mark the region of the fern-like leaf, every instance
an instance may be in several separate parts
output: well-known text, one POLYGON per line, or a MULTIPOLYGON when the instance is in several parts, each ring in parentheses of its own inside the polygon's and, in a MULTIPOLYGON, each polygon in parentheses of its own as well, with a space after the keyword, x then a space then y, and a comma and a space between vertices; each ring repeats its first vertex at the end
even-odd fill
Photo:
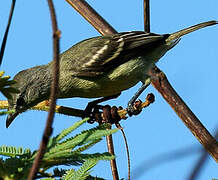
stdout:
POLYGON ((101 153, 87 154, 80 154, 81 158, 84 159, 93 159, 98 161, 101 160, 107 160, 105 161, 111 160, 115 158, 115 156, 110 154, 111 153, 106 152, 105 153, 101 153))
POLYGON ((14 84, 17 82, 13 80, 9 80, 10 76, 4 76, 3 78, 4 72, 5 71, 1 71, 0 74, 0 92, 2 92, 2 93, 6 98, 10 99, 12 97, 11 94, 15 93, 19 93, 19 90, 18 90, 13 87, 10 86, 14 84))
POLYGON ((79 149, 74 150, 75 153, 79 153, 88 149, 102 140, 102 138, 98 139, 97 139, 88 143, 89 144, 83 145, 84 146, 77 148, 79 149))
POLYGON ((88 121, 89 118, 84 118, 86 119, 81 119, 83 120, 78 121, 75 123, 74 124, 74 125, 68 128, 63 130, 60 134, 55 137, 56 140, 59 141, 60 141, 68 135, 73 131, 79 127, 83 124, 88 121))
POLYGON ((50 138, 49 142, 47 147, 48 151, 58 144, 63 139, 73 131, 79 127, 86 122, 87 122, 88 118, 84 118, 86 119, 83 119, 79 121, 78 121, 68 128, 63 130, 61 133, 56 136, 52 138, 50 138))
POLYGON ((89 175, 91 171, 89 170, 92 168, 96 165, 98 161, 96 160, 88 160, 84 162, 82 166, 81 166, 79 170, 75 171, 76 170, 71 170, 67 172, 68 173, 64 176, 64 180, 83 180, 87 179, 87 178, 89 175))
POLYGON ((26 155, 30 155, 30 149, 25 149, 25 150, 21 147, 16 148, 18 147, 8 146, 0 146, 0 155, 2 155, 12 157, 26 155))
POLYGON ((53 148, 51 149, 49 153, 51 153, 59 151, 68 149, 72 149, 76 147, 76 146, 80 146, 84 144, 88 143, 91 141, 97 141, 95 140, 100 139, 104 136, 107 136, 112 134, 118 131, 118 129, 106 129, 107 125, 102 125, 91 129, 83 131, 79 134, 74 137, 69 138, 64 141, 53 148))
MULTIPOLYGON (((46 152, 40 164, 41 164, 40 170, 36 177, 39 178, 47 177, 46 180, 54 180, 53 176, 54 177, 63 177, 63 174, 66 174, 65 178, 72 179, 90 179, 88 180, 101 179, 99 178, 95 178, 90 175, 90 169, 100 160, 110 160, 116 157, 108 153, 101 153, 87 154, 81 153, 91 147, 95 144, 102 140, 102 137, 109 135, 117 131, 117 129, 109 130, 107 129, 108 125, 103 125, 83 131, 73 137, 68 138, 64 140, 63 139, 73 131, 87 121, 87 118, 76 123, 72 126, 64 130, 58 135, 51 139, 49 143, 49 147, 46 152), (54 170, 54 173, 47 173, 47 170, 53 167, 59 165, 81 165, 80 170, 76 171, 72 169, 68 172, 65 170, 54 170)), ((28 173, 31 166, 36 155, 37 151, 30 152, 29 149, 18 148, 11 146, 0 146, 0 155, 6 156, 10 158, 0 159, 0 180, 6 178, 4 177, 9 177, 15 179, 23 180, 27 179, 28 173), (2 171, 4 174, 1 173, 2 171)))

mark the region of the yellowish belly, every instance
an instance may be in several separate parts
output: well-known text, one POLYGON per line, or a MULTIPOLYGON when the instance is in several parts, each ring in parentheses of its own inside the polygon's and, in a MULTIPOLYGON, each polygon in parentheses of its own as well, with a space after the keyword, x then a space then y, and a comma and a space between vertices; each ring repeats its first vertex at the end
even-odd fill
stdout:
POLYGON ((136 60, 132 60, 128 62, 121 65, 114 70, 108 73, 101 76, 96 77, 87 79, 85 78, 74 77, 72 76, 69 78, 63 78, 69 80, 69 82, 65 82, 61 84, 60 83, 61 89, 60 98, 73 97, 80 97, 93 98, 109 96, 121 93, 121 92, 130 88, 137 84, 139 81, 143 81, 147 79, 148 77, 147 72, 151 65, 146 65, 144 61, 137 59, 136 60))

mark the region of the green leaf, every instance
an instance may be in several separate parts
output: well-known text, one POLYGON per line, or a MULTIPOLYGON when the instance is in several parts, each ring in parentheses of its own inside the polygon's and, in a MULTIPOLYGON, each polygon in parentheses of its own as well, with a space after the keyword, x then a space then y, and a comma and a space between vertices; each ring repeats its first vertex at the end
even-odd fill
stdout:
POLYGON ((88 171, 96 165, 98 161, 96 160, 87 160, 87 162, 86 160, 84 164, 83 162, 83 164, 80 168, 79 170, 75 171, 74 169, 69 171, 67 171, 67 173, 64 177, 65 180, 85 180, 89 175, 91 171, 88 171))
POLYGON ((4 115, 14 113, 16 111, 14 110, 11 110, 7 111, 2 111, 1 110, 0 115, 4 115))
POLYGON ((86 119, 83 119, 79 121, 78 120, 75 124, 74 122, 74 125, 68 128, 63 130, 60 134, 55 137, 56 140, 59 141, 66 137, 68 135, 73 131, 79 127, 83 124, 88 121, 89 118, 84 118, 86 119))
POLYGON ((76 147, 76 146, 80 146, 90 142, 91 141, 95 141, 102 138, 103 136, 107 136, 112 134, 118 131, 118 129, 106 129, 107 127, 107 125, 102 125, 91 129, 83 131, 79 134, 74 137, 70 138, 67 139, 50 150, 50 153, 63 150, 64 149, 72 149, 76 147))
POLYGON ((31 151, 30 153, 30 149, 25 149, 24 151, 22 147, 17 147, 19 148, 12 146, 0 146, 0 155, 2 155, 12 157, 26 155, 30 155, 31 151))
POLYGON ((85 145, 81 147, 80 147, 73 152, 79 153, 88 149, 102 140, 102 138, 98 138, 100 139, 96 139, 95 141, 92 141, 85 145))
POLYGON ((86 159, 90 159, 99 160, 97 161, 102 160, 107 160, 105 161, 111 160, 115 158, 115 156, 110 154, 111 153, 106 152, 105 153, 101 153, 87 154, 83 154, 79 155, 81 156, 81 158, 86 159))
POLYGON ((9 99, 10 98, 13 96, 11 94, 15 93, 19 93, 19 90, 18 90, 13 87, 10 86, 14 84, 17 82, 13 80, 9 80, 10 78, 10 76, 6 76, 2 77, 4 75, 4 71, 1 71, 0 74, 0 90, 5 97, 9 99))
MULTIPOLYGON (((90 179, 88 180, 100 179, 89 175, 91 168, 97 164, 101 160, 110 160, 116 157, 108 153, 99 153, 89 154, 81 153, 101 141, 103 136, 109 135, 117 131, 117 129, 109 130, 107 125, 103 125, 83 131, 75 136, 67 138, 63 141, 64 138, 87 121, 87 119, 82 120, 77 122, 70 127, 64 130, 58 135, 53 138, 49 141, 49 147, 46 152, 41 162, 40 170, 37 175, 38 177, 50 180, 54 180, 53 176, 54 177, 61 177, 65 174, 64 178, 73 179, 90 179), (81 166, 76 172, 73 168, 69 171, 65 170, 54 170, 54 172, 52 173, 46 171, 59 165, 70 165, 81 166)), ((0 159, 0 179, 3 178, 8 177, 11 179, 16 179, 23 180, 27 179, 29 168, 31 167, 37 151, 32 152, 28 149, 24 149, 20 147, 6 146, 0 146, 0 155, 10 157, 0 159)))

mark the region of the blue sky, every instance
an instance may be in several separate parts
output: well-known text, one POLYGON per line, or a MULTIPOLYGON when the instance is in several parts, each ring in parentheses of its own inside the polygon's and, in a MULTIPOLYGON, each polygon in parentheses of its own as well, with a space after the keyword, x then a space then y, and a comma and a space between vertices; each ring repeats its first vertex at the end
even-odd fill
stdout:
MULTIPOLYGON (((197 161, 201 155, 202 147, 156 90, 151 85, 140 98, 144 99, 149 92, 155 93, 156 102, 143 111, 139 116, 130 118, 121 123, 126 133, 130 150, 133 178, 137 175, 135 169, 140 166, 144 167, 142 174, 138 179, 174 179, 183 180, 187 179, 197 161), (185 154, 180 157, 175 153, 185 154)), ((218 26, 213 26, 193 33, 182 38, 179 44, 162 58, 156 65, 166 73, 169 80, 178 93, 210 132, 213 134, 218 124, 217 118, 218 86, 218 69, 218 26)), ((47 1, 29 1, 21 0, 16 3, 15 11, 3 62, 1 70, 5 70, 5 74, 13 76, 20 71, 37 65, 46 64, 52 59, 52 49, 50 17, 48 13, 47 1)), ((170 0, 164 1, 151 0, 151 31, 155 33, 170 33, 201 22, 212 20, 218 20, 218 0, 211 0, 206 2, 202 0, 194 1, 185 0, 181 1, 170 0)), ((11 145, 27 147, 34 149, 38 148, 47 115, 45 112, 29 111, 18 116, 9 129, 5 128, 5 117, 1 117, 0 126, 0 145, 11 145)), ((98 0, 92 1, 87 1, 118 31, 143 30, 142 0, 128 1, 119 0, 103 1, 98 0)), ((90 25, 64 1, 56 1, 55 5, 57 13, 59 29, 63 32, 60 43, 62 52, 77 42, 87 38, 99 35, 97 31, 90 25)), ((127 177, 127 167, 126 154, 123 139, 120 132, 114 134, 115 149, 120 177, 127 177)), ((197 180, 218 178, 217 163, 210 157, 197 180)), ((78 119, 57 114, 54 123, 54 135, 69 126, 78 119)), ((1 1, 0 6, 0 39, 1 41, 8 17, 10 1, 1 1)), ((141 84, 134 87, 122 93, 120 97, 107 103, 113 105, 120 105, 125 107, 128 101, 141 84)), ((83 109, 90 100, 86 99, 74 98, 75 99, 57 100, 59 104, 83 109)), ((111 179, 110 167, 108 162, 101 162, 94 170, 92 174, 111 179)), ((104 141, 91 150, 91 152, 106 152, 106 145, 104 141)), ((82 128, 90 128, 94 125, 86 124, 82 128)), ((3 101, 4 96, 0 96, 3 101)))

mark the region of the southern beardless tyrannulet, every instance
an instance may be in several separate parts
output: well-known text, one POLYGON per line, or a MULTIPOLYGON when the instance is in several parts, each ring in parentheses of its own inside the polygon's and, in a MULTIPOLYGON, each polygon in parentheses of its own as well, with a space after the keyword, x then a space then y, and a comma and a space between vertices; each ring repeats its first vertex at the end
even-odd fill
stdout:
MULTIPOLYGON (((140 81, 144 83, 148 79, 150 78, 148 74, 149 69, 154 67, 155 63, 169 50, 177 44, 182 36, 198 29, 213 25, 218 24, 218 21, 210 21, 196 25, 171 34, 165 34, 161 35, 152 33, 147 33, 140 31, 127 32, 91 38, 80 42, 70 48, 66 51, 60 54, 60 71, 59 83, 58 98, 70 98, 74 97, 91 98, 106 97, 118 94, 125 90, 126 90, 135 85, 140 81)), ((52 70, 53 60, 51 62, 45 65, 38 66, 19 72, 14 78, 16 84, 12 86, 16 88, 21 92, 13 94, 11 99, 8 99, 9 105, 9 110, 14 110, 15 112, 7 116, 6 127, 8 127, 18 114, 27 110, 42 101, 49 99, 52 79, 52 70)))

